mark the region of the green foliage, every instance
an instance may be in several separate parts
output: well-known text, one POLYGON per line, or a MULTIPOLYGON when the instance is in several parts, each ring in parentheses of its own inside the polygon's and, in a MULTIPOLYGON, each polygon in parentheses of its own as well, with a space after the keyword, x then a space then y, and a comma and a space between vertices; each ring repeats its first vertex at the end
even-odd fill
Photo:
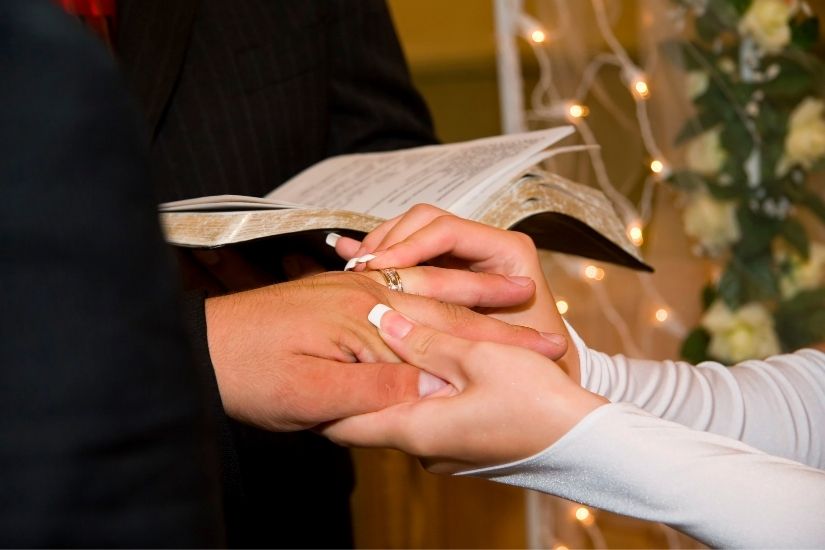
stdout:
POLYGON ((743 15, 747 10, 750 6, 753 0, 730 0, 730 2, 733 7, 739 15, 743 15))
POLYGON ((790 351, 825 340, 825 289, 819 288, 798 293, 793 298, 779 304, 774 315, 774 320, 778 335, 785 351, 790 351))
POLYGON ((679 354, 686 360, 694 364, 710 359, 707 350, 710 340, 710 335, 704 328, 696 328, 687 336, 683 343, 679 354))
POLYGON ((793 218, 787 218, 781 228, 781 234, 786 243, 798 252, 801 257, 805 260, 809 259, 810 243, 805 229, 799 221, 793 218))
POLYGON ((818 17, 814 16, 800 21, 793 21, 791 24, 792 39, 791 40, 792 44, 799 48, 807 50, 811 48, 817 41, 819 37, 819 26, 818 17))
MULTIPOLYGON (((775 256, 774 250, 780 241, 805 261, 810 257, 811 242, 804 227, 786 207, 791 204, 807 209, 825 224, 825 201, 804 185, 808 171, 799 166, 777 173, 783 160, 790 113, 807 97, 821 95, 825 89, 825 64, 809 51, 819 38, 819 18, 798 10, 789 24, 792 40, 790 45, 777 54, 761 54, 755 66, 746 71, 735 65, 742 60, 743 37, 739 33, 739 23, 753 0, 708 0, 706 8, 694 18, 696 40, 671 40, 661 47, 667 58, 688 70, 703 71, 708 75, 708 88, 693 100, 696 111, 675 136, 676 145, 683 145, 711 128, 720 128, 719 141, 726 159, 716 176, 701 175, 685 170, 674 171, 667 181, 687 193, 706 191, 716 200, 734 202, 740 237, 721 258, 724 263, 720 280, 703 288, 702 301, 705 310, 716 300, 722 300, 733 312, 747 303, 759 302, 773 312, 778 337, 787 351, 825 338, 825 287, 807 290, 789 299, 780 296, 780 276, 789 276, 797 264, 775 256), (758 159, 758 167, 750 163, 758 159)), ((690 361, 700 361, 708 358, 707 348, 712 336, 700 326, 687 335, 681 354, 690 361)), ((811 170, 825 169, 825 159, 821 159, 811 170)))

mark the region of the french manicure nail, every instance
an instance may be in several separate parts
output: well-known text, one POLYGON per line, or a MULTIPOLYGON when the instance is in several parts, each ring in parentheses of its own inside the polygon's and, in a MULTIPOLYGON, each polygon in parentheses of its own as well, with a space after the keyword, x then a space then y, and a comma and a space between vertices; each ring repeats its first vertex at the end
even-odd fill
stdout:
POLYGON ((419 375, 418 387, 419 389, 419 397, 423 398, 433 394, 444 388, 448 384, 444 380, 425 371, 421 371, 419 375))
POLYGON ((325 241, 327 245, 334 248, 336 244, 341 237, 342 236, 336 233, 332 232, 327 234, 325 241))
POLYGON ((356 258, 355 259, 357 263, 366 263, 376 258, 376 254, 367 254, 360 257, 356 258))
POLYGON ((379 303, 374 306, 368 315, 368 320, 377 328, 381 329, 381 320, 385 313, 392 309, 384 304, 379 303))
POLYGON ((388 316, 384 315, 380 327, 382 332, 399 339, 404 338, 413 329, 413 323, 399 312, 393 311, 393 314, 388 316))
POLYGON ((358 258, 351 258, 346 264, 344 268, 344 271, 350 271, 356 266, 358 262, 357 263, 358 258))
POLYGON ((519 286, 526 287, 532 283, 532 279, 530 277, 518 276, 513 276, 505 275, 505 278, 511 282, 519 286))

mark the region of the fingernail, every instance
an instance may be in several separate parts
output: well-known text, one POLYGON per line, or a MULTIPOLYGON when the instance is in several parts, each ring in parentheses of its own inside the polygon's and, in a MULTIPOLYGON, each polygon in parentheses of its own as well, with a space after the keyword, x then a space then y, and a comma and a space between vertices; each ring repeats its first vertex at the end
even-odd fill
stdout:
POLYGON ((344 270, 347 271, 352 270, 356 265, 366 263, 376 258, 376 255, 372 254, 367 254, 362 256, 353 258, 349 260, 345 266, 344 270))
POLYGON ((550 333, 540 332, 540 335, 553 344, 558 346, 565 345, 567 342, 566 338, 563 335, 555 333, 550 333))
POLYGON ((387 334, 396 338, 401 339, 405 337, 413 328, 413 323, 401 314, 393 310, 389 316, 384 315, 380 325, 382 331, 387 334))
POLYGON ((410 332, 413 327, 412 322, 402 315, 383 304, 376 304, 368 315, 368 320, 375 326, 385 333, 399 339, 403 338, 410 332), (387 317, 386 314, 389 312, 393 313, 387 317))
POLYGON ((419 386, 419 396, 423 398, 433 394, 444 388, 448 384, 444 380, 429 373, 422 370, 419 375, 418 388, 419 386))
POLYGON ((327 234, 325 241, 327 245, 334 248, 336 244, 341 237, 342 236, 336 233, 332 232, 327 234))
POLYGON ((381 322, 382 318, 386 312, 391 311, 391 308, 390 308, 384 304, 379 303, 374 306, 368 315, 368 320, 377 328, 381 329, 381 322))
POLYGON ((367 254, 356 258, 356 262, 360 264, 361 263, 366 263, 378 257, 374 254, 367 254))
POLYGON ((505 275, 505 278, 511 282, 519 286, 526 287, 532 283, 532 279, 530 277, 518 276, 509 276, 505 275))

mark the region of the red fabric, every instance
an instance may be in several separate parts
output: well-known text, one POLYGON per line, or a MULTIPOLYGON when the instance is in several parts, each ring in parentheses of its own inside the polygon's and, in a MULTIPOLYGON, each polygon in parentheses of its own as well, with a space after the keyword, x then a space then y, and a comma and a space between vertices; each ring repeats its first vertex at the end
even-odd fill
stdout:
POLYGON ((86 17, 115 17, 115 0, 57 0, 58 3, 70 14, 86 17))
POLYGON ((116 0, 56 0, 59 5, 67 12, 72 15, 79 17, 89 28, 99 36, 111 50, 113 47, 113 36, 116 11, 116 0))

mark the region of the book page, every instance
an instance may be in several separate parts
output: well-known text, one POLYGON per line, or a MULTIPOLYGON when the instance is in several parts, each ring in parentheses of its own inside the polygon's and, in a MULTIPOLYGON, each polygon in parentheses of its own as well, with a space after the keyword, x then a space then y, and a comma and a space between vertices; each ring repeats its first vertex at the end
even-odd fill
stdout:
POLYGON ((270 200, 298 203, 325 208, 347 210, 388 218, 401 214, 416 203, 429 203, 448 210, 461 199, 472 194, 481 187, 490 195, 509 181, 495 178, 513 166, 522 166, 525 161, 572 133, 573 128, 568 126, 526 133, 500 136, 453 144, 428 146, 389 152, 348 155, 332 158, 312 166, 266 196, 270 200))
POLYGON ((158 206, 159 212, 213 211, 258 210, 294 208, 301 208, 303 205, 250 196, 236 195, 215 195, 162 203, 158 206))

